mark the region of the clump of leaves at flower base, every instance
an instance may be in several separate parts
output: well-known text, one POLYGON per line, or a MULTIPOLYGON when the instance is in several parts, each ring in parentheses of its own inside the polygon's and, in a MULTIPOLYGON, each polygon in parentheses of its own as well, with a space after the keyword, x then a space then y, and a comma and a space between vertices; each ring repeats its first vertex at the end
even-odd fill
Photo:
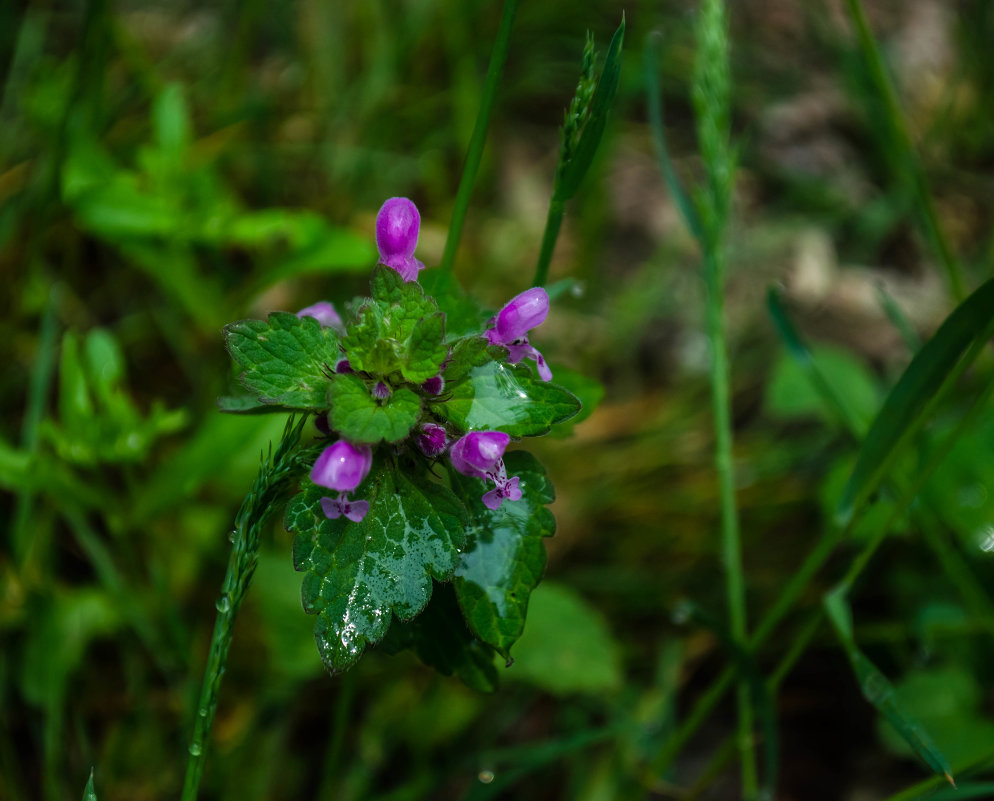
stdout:
POLYGON ((382 642, 388 652, 410 647, 428 664, 479 689, 493 689, 495 653, 505 658, 522 631, 530 592, 540 580, 546 560, 542 538, 553 535, 556 521, 546 507, 554 498, 553 488, 537 459, 520 449, 504 453, 513 439, 543 434, 580 411, 579 399, 552 381, 552 371, 527 334, 545 320, 550 300, 543 288, 526 289, 491 317, 451 281, 433 281, 438 297, 427 294, 417 279, 424 265, 413 256, 421 217, 406 198, 391 198, 377 217, 376 237, 381 259, 372 274, 370 296, 352 302, 341 315, 323 300, 295 314, 275 312, 266 321, 246 320, 226 326, 226 342, 248 394, 219 400, 226 412, 301 411, 313 413, 326 446, 286 512, 286 526, 294 535, 294 567, 304 574, 302 595, 305 612, 316 615, 315 636, 321 658, 332 673, 352 667, 366 648, 382 642), (449 313, 456 336, 446 332, 449 313))

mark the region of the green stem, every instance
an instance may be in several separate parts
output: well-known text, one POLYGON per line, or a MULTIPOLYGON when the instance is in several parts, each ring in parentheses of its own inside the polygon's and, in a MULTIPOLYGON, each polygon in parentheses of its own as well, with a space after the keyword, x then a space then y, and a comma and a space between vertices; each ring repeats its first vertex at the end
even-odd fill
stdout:
POLYGON ((531 286, 544 286, 547 280, 550 265, 555 246, 559 233, 564 214, 565 202, 553 194, 550 204, 539 257, 534 277, 531 286))
POLYGON ((885 108, 893 143, 897 152, 893 154, 895 164, 899 164, 904 171, 898 178, 908 183, 916 202, 926 238, 930 241, 944 267, 950 292, 958 304, 966 295, 960 266, 953 254, 939 221, 926 176, 916 152, 893 86, 885 67, 862 6, 861 0, 846 0, 850 16, 856 29, 861 51, 876 91, 885 108))
POLYGON ((493 105, 509 46, 510 34, 518 0, 505 0, 496 40, 492 51, 485 82, 481 104, 471 138, 462 175, 455 199, 452 217, 440 268, 449 272, 454 270, 455 253, 458 246, 473 187, 478 173, 493 105))
POLYGON ((195 719, 194 730, 188 750, 189 756, 181 801, 196 801, 203 770, 207 738, 213 723, 222 679, 233 634, 234 623, 257 564, 261 530, 266 522, 288 495, 306 461, 293 452, 306 418, 295 424, 292 416, 288 422, 276 453, 263 463, 253 488, 246 497, 236 518, 231 553, 221 591, 216 603, 217 614, 195 719))

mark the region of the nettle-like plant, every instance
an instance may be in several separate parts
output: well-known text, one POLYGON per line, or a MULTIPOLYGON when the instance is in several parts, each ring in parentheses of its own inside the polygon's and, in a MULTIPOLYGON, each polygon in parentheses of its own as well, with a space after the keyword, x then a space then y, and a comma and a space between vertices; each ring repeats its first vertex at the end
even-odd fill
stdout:
POLYGON ((413 256, 421 221, 415 205, 406 198, 390 198, 377 216, 376 239, 381 259, 372 274, 370 297, 356 298, 339 313, 324 301, 294 314, 276 311, 265 320, 244 320, 225 327, 227 346, 251 395, 238 401, 241 407, 315 414, 321 442, 300 459, 310 470, 286 508, 286 527, 294 534, 293 563, 303 574, 304 611, 316 615, 315 636, 322 660, 333 673, 352 667, 366 648, 385 640, 388 649, 414 648, 425 661, 481 690, 496 684, 494 653, 505 656, 522 632, 529 595, 543 573, 545 556, 541 539, 554 533, 555 520, 544 506, 553 500, 553 488, 538 460, 524 450, 505 452, 512 440, 543 434, 580 411, 580 400, 552 380, 552 371, 527 337, 549 314, 549 294, 539 286, 520 293, 495 314, 485 311, 451 284, 435 298, 416 280, 424 265, 413 256), (451 582, 451 591, 437 593, 432 582, 451 582), (429 603, 441 607, 419 619, 429 603))

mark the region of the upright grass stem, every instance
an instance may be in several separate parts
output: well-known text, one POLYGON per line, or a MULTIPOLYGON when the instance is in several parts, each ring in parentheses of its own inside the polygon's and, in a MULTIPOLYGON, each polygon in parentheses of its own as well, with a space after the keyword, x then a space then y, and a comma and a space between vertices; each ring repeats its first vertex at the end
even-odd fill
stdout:
POLYGON ((234 623, 257 564, 260 536, 264 524, 286 499, 308 460, 295 451, 305 420, 295 424, 292 416, 286 426, 283 437, 275 453, 263 463, 253 488, 246 497, 236 518, 232 541, 233 545, 221 591, 216 603, 217 615, 195 718, 193 734, 188 748, 189 756, 181 800, 193 801, 197 798, 204 765, 207 738, 213 723, 222 679, 233 634, 234 623))
POLYGON ((961 268, 954 255, 940 223, 926 176, 916 152, 893 86, 866 17, 861 0, 845 0, 849 15, 856 29, 860 49, 878 98, 883 102, 890 142, 894 150, 892 161, 898 173, 897 177, 911 191, 926 236, 936 253, 944 269, 950 294, 958 304, 966 295, 961 268))
POLYGON ((480 107, 468 149, 463 171, 455 199, 451 221, 441 264, 442 271, 453 272, 455 257, 471 196, 481 161, 492 110, 508 50, 511 30, 518 0, 505 0, 497 34, 486 76, 480 107))

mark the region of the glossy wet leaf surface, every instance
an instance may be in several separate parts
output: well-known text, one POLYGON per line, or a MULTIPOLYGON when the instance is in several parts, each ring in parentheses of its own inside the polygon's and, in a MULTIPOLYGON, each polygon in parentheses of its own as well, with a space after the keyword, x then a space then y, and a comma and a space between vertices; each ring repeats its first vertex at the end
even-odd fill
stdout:
POLYGON ((319 500, 327 491, 313 485, 292 500, 286 513, 287 528, 294 533, 294 566, 304 574, 302 596, 305 612, 318 615, 314 630, 319 652, 329 671, 343 671, 355 663, 367 646, 378 643, 388 631, 392 616, 408 621, 423 610, 432 592, 432 578, 442 581, 452 578, 464 540, 465 510, 453 492, 423 477, 395 471, 392 465, 381 465, 372 478, 360 486, 355 496, 370 501, 370 511, 360 523, 325 518, 319 500))
POLYGON ((456 571, 455 586, 460 605, 473 632, 506 656, 512 644, 521 636, 531 592, 541 579, 545 566, 546 556, 543 538, 555 534, 555 518, 545 505, 554 501, 554 490, 539 462, 529 452, 518 451, 505 454, 505 464, 509 475, 519 476, 523 499, 513 502, 505 501, 497 511, 486 508, 479 498, 489 487, 479 479, 458 475, 452 476, 458 491, 470 510, 471 521, 467 531, 467 542, 456 571))
POLYGON ((463 380, 446 387, 447 401, 443 404, 436 404, 431 408, 442 418, 450 421, 465 430, 499 430, 516 437, 542 434, 548 432, 553 424, 569 419, 581 409, 580 401, 570 392, 552 382, 544 382, 534 376, 528 367, 498 362, 490 362, 481 366, 472 368, 463 380))
POLYGON ((326 407, 330 376, 341 355, 337 334, 332 328, 321 326, 317 319, 277 311, 270 315, 267 321, 243 320, 226 326, 225 332, 228 349, 232 357, 245 371, 241 376, 242 383, 262 402, 277 404, 293 409, 315 410, 326 407))

